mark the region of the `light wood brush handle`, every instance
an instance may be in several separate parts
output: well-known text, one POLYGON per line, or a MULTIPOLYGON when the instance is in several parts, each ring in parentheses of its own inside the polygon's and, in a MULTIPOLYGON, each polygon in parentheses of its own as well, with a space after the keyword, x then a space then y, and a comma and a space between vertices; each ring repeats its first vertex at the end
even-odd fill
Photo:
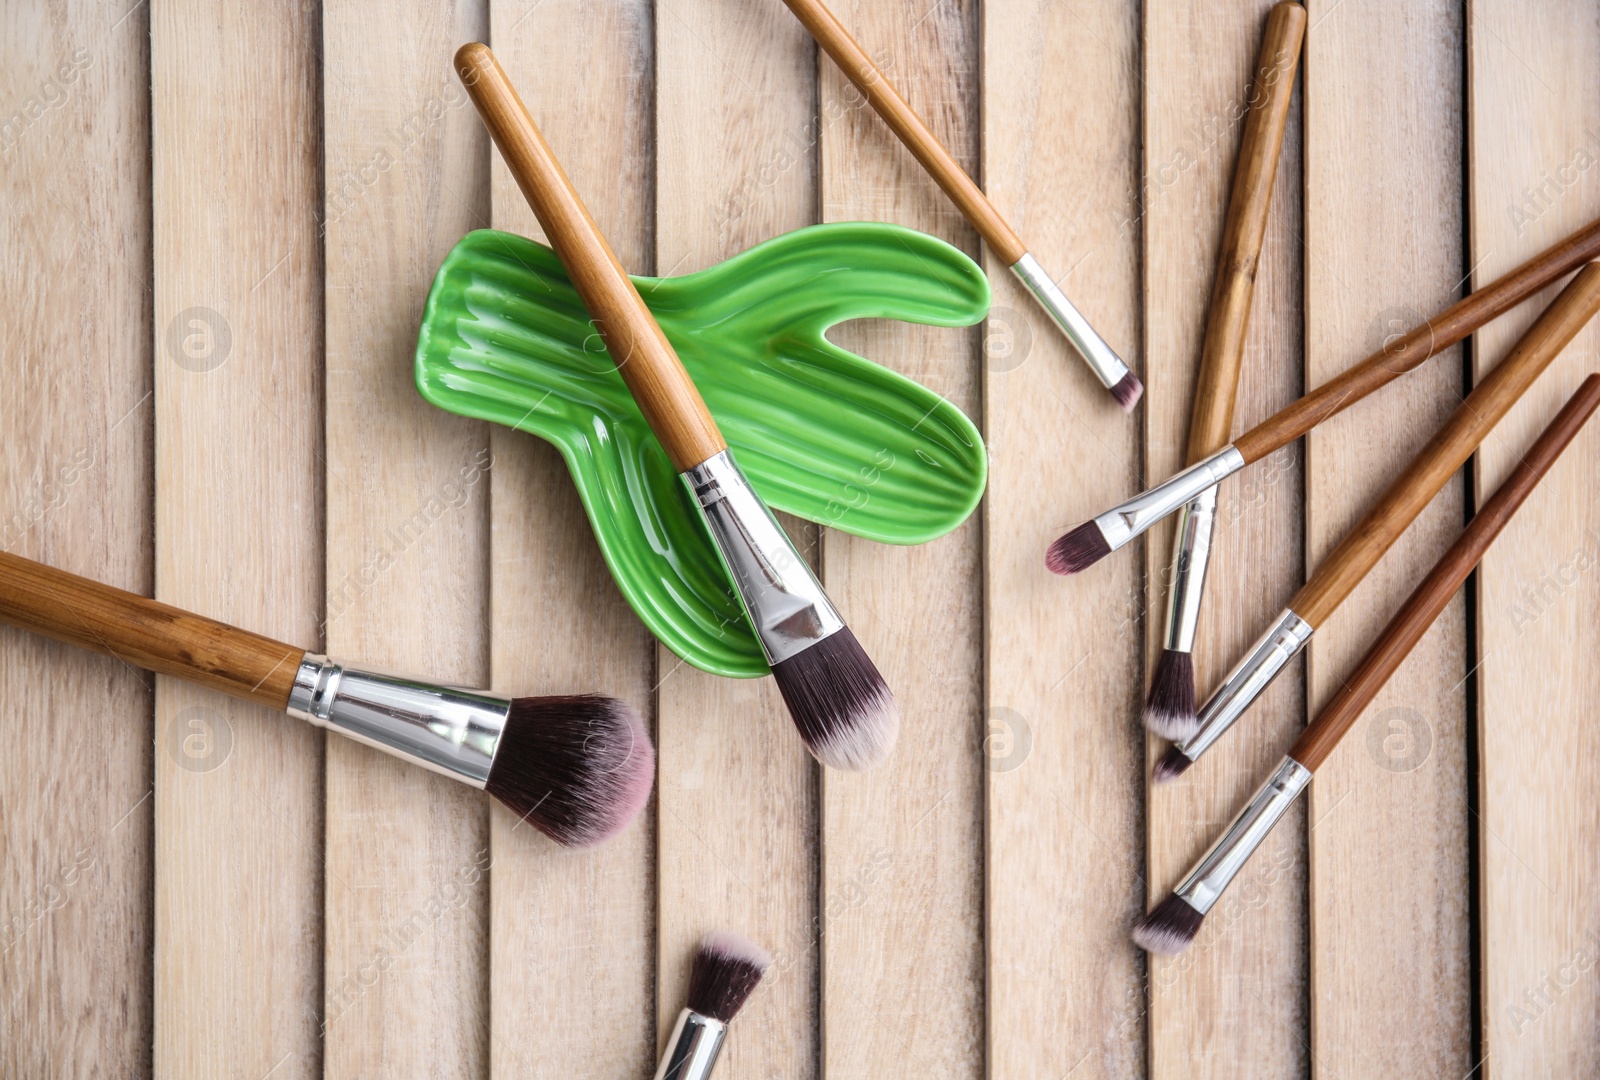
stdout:
POLYGON ((146 669, 224 692, 279 710, 286 708, 297 669, 305 650, 8 553, 0 553, 0 621, 146 669))
POLYGON ((1284 0, 1270 11, 1258 55, 1249 110, 1241 140, 1209 308, 1189 432, 1186 462, 1191 465, 1228 445, 1257 268, 1267 226, 1273 189, 1307 17, 1302 5, 1284 0))
POLYGON ((1288 755, 1312 771, 1318 768, 1418 642, 1482 558, 1492 542, 1600 404, 1600 374, 1591 374, 1513 469, 1510 476, 1476 514, 1463 533, 1408 598, 1318 718, 1301 733, 1288 755))
POLYGON ((725 450, 727 445, 696 387, 561 167, 493 53, 482 43, 463 45, 455 55, 456 69, 481 117, 569 275, 619 371, 650 426, 680 473, 725 450))
POLYGON ((1008 267, 1027 255, 1027 247, 975 183, 827 7, 818 0, 785 0, 790 9, 851 82, 857 87, 910 152, 953 201, 963 215, 1008 267))
POLYGON ((1245 433, 1232 443, 1248 465, 1299 438, 1322 422, 1456 343, 1523 300, 1589 261, 1600 256, 1600 220, 1595 221, 1488 285, 1472 293, 1245 433))
POLYGON ((1499 365, 1490 371, 1350 534, 1328 556, 1291 602, 1289 607, 1314 627, 1319 627, 1359 583, 1446 482, 1458 470, 1495 425, 1600 308, 1600 264, 1589 263, 1574 277, 1499 365))

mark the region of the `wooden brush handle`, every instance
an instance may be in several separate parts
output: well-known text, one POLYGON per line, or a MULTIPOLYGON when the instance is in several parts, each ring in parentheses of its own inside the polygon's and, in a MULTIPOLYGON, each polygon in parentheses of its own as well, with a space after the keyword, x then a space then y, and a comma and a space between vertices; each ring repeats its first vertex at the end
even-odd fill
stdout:
POLYGON ((1466 297, 1284 409, 1235 440, 1233 444, 1248 465, 1299 438, 1314 427, 1469 335, 1520 302, 1588 261, 1600 257, 1600 220, 1595 221, 1560 243, 1544 251, 1507 274, 1466 297))
POLYGON ((1270 11, 1258 55, 1249 110, 1239 150, 1208 314, 1187 445, 1188 464, 1193 464, 1228 445, 1257 268, 1268 221, 1272 193, 1307 18, 1304 7, 1292 0, 1284 0, 1270 11))
POLYGON ((865 97, 911 153, 953 201, 963 215, 1008 267, 1027 254, 1026 246, 983 193, 828 8, 818 0, 785 0, 789 7, 822 48, 865 97))
POLYGON ((1291 602, 1289 607, 1314 627, 1320 626, 1359 583, 1444 484, 1456 472, 1494 426, 1600 308, 1600 264, 1589 263, 1574 277, 1499 365, 1490 371, 1461 404, 1402 475, 1391 484, 1377 503, 1320 566, 1291 602))
POLYGON ((286 708, 292 684, 304 650, 8 553, 0 553, 0 621, 146 669, 224 692, 280 710, 286 708))
POLYGON ((676 469, 682 473, 725 449, 727 445, 696 387, 561 167, 493 53, 482 43, 469 43, 456 52, 455 67, 481 117, 569 275, 627 386, 676 469))
POLYGON ((1418 642, 1481 559, 1492 542, 1600 404, 1600 374, 1591 374, 1514 468, 1508 478, 1478 512, 1454 545, 1447 551, 1395 615, 1319 717, 1303 731, 1288 754, 1311 771, 1318 768, 1418 642))

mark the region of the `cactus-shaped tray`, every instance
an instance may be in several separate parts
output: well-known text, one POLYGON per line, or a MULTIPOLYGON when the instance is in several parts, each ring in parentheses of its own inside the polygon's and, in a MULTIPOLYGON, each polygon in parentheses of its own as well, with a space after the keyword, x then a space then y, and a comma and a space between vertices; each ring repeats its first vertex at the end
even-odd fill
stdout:
MULTIPOLYGON (((809 227, 777 237, 709 269, 680 277, 634 279, 759 494, 774 508, 856 535, 896 545, 922 543, 951 531, 970 515, 985 487, 987 461, 979 433, 964 413, 930 390, 827 341, 828 328, 854 318, 887 318, 939 326, 972 325, 985 315, 991 298, 986 277, 966 255, 934 237, 888 224, 844 223, 809 227)), ((656 637, 689 663, 720 676, 755 677, 769 670, 696 508, 617 372, 557 257, 548 247, 512 234, 483 229, 464 236, 441 265, 428 298, 416 352, 415 378, 422 397, 448 411, 517 428, 555 444, 570 470, 607 564, 627 600, 656 637)))

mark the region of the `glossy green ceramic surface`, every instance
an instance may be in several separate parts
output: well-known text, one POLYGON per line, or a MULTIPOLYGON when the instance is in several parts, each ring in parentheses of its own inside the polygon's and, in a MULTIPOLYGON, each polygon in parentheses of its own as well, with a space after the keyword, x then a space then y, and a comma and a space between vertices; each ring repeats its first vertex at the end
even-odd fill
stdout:
MULTIPOLYGON (((635 278, 640 292, 681 357, 749 479, 770 506, 855 535, 895 544, 923 543, 953 530, 973 511, 985 487, 987 462, 979 432, 963 413, 930 390, 827 341, 828 328, 851 319, 886 318, 942 326, 969 326, 986 315, 991 291, 981 270, 959 250, 925 234, 885 224, 847 223, 809 227, 773 239, 705 271, 676 278, 635 278)), ((465 236, 441 265, 428 298, 416 353, 416 381, 423 398, 449 411, 518 428, 552 442, 565 457, 614 579, 654 635, 689 663, 716 674, 751 678, 769 670, 698 512, 620 378, 557 258, 549 248, 519 236, 484 229, 465 236)))

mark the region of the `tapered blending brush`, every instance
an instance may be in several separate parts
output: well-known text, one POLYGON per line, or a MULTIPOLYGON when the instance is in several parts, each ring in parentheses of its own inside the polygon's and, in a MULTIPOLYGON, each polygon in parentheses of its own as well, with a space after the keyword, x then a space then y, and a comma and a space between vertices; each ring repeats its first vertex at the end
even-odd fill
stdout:
POLYGON ((1046 554, 1047 568, 1061 575, 1081 572, 1124 545, 1210 487, 1304 435, 1314 427, 1451 346, 1523 300, 1600 255, 1600 219, 1417 326, 1253 428, 1227 446, 1137 496, 1068 531, 1051 545, 1046 554))
POLYGON ((762 979, 772 960, 766 951, 741 936, 725 931, 712 931, 698 944, 692 965, 687 1007, 681 1011, 655 1075, 655 1080, 704 1080, 712 1073, 729 1025, 762 979))
POLYGON ((1313 775, 1453 597, 1499 533, 1600 404, 1600 375, 1590 374, 1504 482, 1402 606, 1316 720, 1306 728, 1272 774, 1212 846, 1164 901, 1137 923, 1132 937, 1145 950, 1168 955, 1180 952, 1193 941, 1207 913, 1306 786, 1313 775))
MULTIPOLYGON (((1274 183, 1306 21, 1305 9, 1291 0, 1272 8, 1264 30, 1222 238, 1208 314, 1187 444, 1187 460, 1192 466, 1228 444, 1257 267, 1264 240, 1274 183)), ((1145 727, 1163 737, 1178 740, 1192 735, 1197 725, 1193 653, 1218 498, 1213 485, 1182 507, 1168 577, 1165 637, 1144 712, 1145 727)))
POLYGON ((279 710, 483 790, 561 844, 578 847, 597 845, 628 826, 646 802, 654 779, 655 753, 639 715, 619 700, 597 695, 510 698, 488 692, 443 686, 344 665, 317 654, 7 553, 0 553, 0 621, 144 668, 279 710))
POLYGON ((828 8, 819 0, 785 0, 794 14, 958 208, 979 235, 1023 283, 1122 408, 1131 411, 1144 391, 1139 380, 1075 307, 1005 219, 828 8))
POLYGON ((858 770, 880 763, 892 749, 899 728, 896 707, 887 685, 770 511, 744 477, 692 380, 575 191, 490 49, 474 42, 456 52, 456 70, 578 292, 638 406, 699 506, 804 742, 821 762, 836 768, 858 770))
POLYGON ((1199 727, 1188 739, 1168 749, 1155 768, 1154 778, 1161 783, 1180 775, 1221 737, 1364 578, 1445 483, 1460 468, 1498 422, 1600 308, 1600 264, 1590 263, 1579 271, 1500 364, 1490 371, 1360 522, 1352 528, 1199 711, 1199 727))

